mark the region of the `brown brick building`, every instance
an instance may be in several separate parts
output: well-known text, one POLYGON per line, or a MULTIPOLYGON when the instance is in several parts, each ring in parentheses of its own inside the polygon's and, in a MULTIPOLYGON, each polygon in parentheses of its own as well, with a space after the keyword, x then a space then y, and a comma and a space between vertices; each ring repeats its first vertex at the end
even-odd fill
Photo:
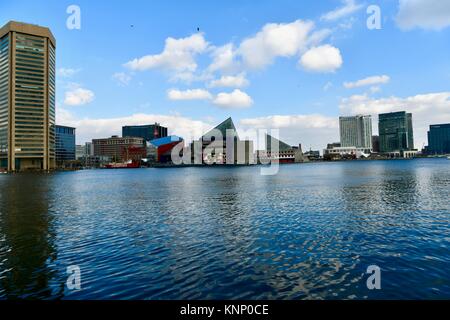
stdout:
POLYGON ((145 157, 145 150, 144 139, 139 137, 123 137, 113 136, 109 138, 100 139, 96 139, 92 140, 94 148, 94 156, 103 157, 108 157, 114 162, 121 162, 129 160, 141 160, 137 158, 145 157))

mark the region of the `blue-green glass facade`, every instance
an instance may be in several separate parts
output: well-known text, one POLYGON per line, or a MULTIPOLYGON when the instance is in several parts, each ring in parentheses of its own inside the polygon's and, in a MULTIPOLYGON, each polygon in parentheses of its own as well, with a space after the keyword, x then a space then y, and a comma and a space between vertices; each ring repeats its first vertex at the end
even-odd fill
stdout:
POLYGON ((63 126, 58 126, 57 124, 56 129, 56 158, 57 162, 70 161, 76 159, 75 128, 63 126))
POLYGON ((138 137, 143 138, 145 141, 149 141, 160 138, 167 137, 168 133, 167 128, 160 125, 156 123, 151 125, 126 126, 122 127, 122 137, 138 137))
POLYGON ((412 121, 412 114, 403 111, 399 112, 395 112, 382 114, 379 115, 379 130, 380 152, 385 153, 403 151, 414 150, 413 126, 412 121))
POLYGON ((434 154, 439 155, 450 154, 450 124, 439 124, 437 125, 430 125, 430 129, 428 133, 428 154, 434 154))

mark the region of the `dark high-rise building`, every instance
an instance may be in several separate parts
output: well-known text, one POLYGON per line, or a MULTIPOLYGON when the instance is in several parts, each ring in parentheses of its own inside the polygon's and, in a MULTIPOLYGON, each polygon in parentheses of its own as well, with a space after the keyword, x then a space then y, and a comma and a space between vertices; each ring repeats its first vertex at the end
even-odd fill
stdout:
POLYGON ((413 130, 412 121, 412 113, 400 112, 396 112, 381 114, 379 116, 379 130, 380 152, 385 153, 403 151, 414 150, 413 130))
POLYGON ((164 127, 157 123, 151 125, 128 126, 122 127, 122 137, 139 137, 143 139, 148 142, 152 140, 160 138, 167 137, 168 131, 166 127, 164 127))
POLYGON ((60 164, 65 161, 70 161, 76 159, 75 129, 75 128, 65 126, 61 126, 57 125, 56 128, 56 161, 60 164))
POLYGON ((380 152, 380 141, 379 136, 375 135, 373 136, 372 137, 372 144, 373 152, 376 153, 380 152))
POLYGON ((450 154, 450 124, 440 124, 436 125, 430 125, 430 129, 428 132, 428 148, 427 152, 430 154, 436 154, 441 155, 446 154, 450 154))
POLYGON ((54 168, 55 164, 55 54, 56 42, 50 30, 44 27, 11 21, 0 29, 0 166, 10 171, 17 171, 30 169, 45 170, 54 168))

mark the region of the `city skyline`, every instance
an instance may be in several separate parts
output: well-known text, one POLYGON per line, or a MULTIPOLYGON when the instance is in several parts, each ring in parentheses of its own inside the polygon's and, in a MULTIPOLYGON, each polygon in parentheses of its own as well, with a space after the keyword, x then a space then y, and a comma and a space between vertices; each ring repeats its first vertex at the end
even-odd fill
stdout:
POLYGON ((232 116, 236 121, 238 131, 255 128, 280 128, 280 136, 292 145, 300 140, 307 151, 310 147, 320 150, 339 136, 338 117, 342 115, 371 114, 374 120, 374 132, 378 132, 376 114, 404 110, 414 114, 416 148, 421 149, 426 141, 429 124, 450 122, 450 93, 446 87, 450 76, 450 64, 445 54, 449 45, 444 40, 450 32, 446 20, 430 25, 425 18, 415 20, 415 25, 410 25, 403 12, 418 13, 421 1, 416 1, 416 7, 383 1, 377 3, 381 10, 382 30, 369 30, 366 25, 368 5, 358 1, 332 1, 306 6, 303 2, 284 1, 276 11, 267 1, 256 7, 247 2, 227 5, 225 10, 238 12, 225 20, 219 4, 200 3, 173 6, 163 3, 142 4, 140 15, 135 8, 119 8, 116 4, 101 5, 81 1, 77 4, 81 10, 81 30, 69 30, 66 26, 68 3, 49 4, 42 8, 36 2, 20 1, 2 5, 0 16, 3 22, 16 20, 48 26, 59 41, 57 56, 57 124, 77 127, 78 144, 98 138, 119 134, 123 125, 137 125, 157 122, 173 129, 170 133, 189 139, 199 137, 221 119, 232 116), (328 54, 332 57, 330 65, 314 65, 314 57, 328 54), (103 29, 113 32, 122 42, 96 37, 103 29), (275 43, 277 50, 271 47, 271 33, 290 41, 275 43), (171 44, 181 48, 182 58, 173 60, 171 44), (261 54, 257 57, 250 55, 256 47, 261 54), (25 6, 34 10, 19 10, 25 6))

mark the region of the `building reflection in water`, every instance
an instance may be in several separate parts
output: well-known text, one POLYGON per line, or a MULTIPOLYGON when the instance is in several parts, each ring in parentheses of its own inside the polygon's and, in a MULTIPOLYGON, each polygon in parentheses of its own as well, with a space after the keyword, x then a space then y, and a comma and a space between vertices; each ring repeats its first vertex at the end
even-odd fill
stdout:
MULTIPOLYGON (((0 298, 42 298, 55 297, 55 293, 51 287, 50 282, 56 274, 56 270, 52 270, 53 263, 56 259, 55 240, 55 234, 53 226, 53 216, 48 212, 49 183, 51 176, 29 174, 25 175, 13 175, 4 177, 0 182, 0 298)), ((64 287, 58 286, 57 291, 62 291, 64 287)), ((56 297, 60 295, 56 292, 56 297)))

